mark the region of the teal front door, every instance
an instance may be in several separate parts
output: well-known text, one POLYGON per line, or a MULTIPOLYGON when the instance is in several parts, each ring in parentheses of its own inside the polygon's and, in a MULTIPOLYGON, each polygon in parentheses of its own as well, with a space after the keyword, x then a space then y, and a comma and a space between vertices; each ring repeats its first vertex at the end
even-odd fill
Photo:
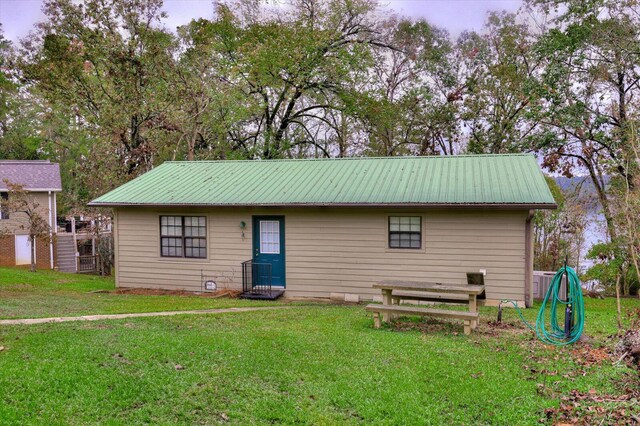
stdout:
MULTIPOLYGON (((285 287, 286 282, 285 277, 285 227, 284 216, 253 216, 253 259, 254 263, 271 265, 271 282, 273 286, 280 286, 285 287)), ((259 269, 264 271, 264 268, 259 269)))

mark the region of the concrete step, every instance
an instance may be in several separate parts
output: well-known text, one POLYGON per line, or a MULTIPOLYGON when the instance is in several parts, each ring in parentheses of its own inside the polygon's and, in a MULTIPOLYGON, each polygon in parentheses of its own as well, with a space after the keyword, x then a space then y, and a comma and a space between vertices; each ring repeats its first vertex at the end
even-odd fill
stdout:
POLYGON ((76 270, 74 266, 72 265, 60 265, 59 263, 58 268, 59 270, 63 272, 76 272, 76 270))

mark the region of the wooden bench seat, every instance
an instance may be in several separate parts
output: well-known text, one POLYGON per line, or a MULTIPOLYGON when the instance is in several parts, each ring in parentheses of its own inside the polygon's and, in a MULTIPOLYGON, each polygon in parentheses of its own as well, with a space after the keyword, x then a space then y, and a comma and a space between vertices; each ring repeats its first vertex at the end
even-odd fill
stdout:
POLYGON ((374 319, 375 327, 379 328, 381 325, 380 313, 413 315, 460 319, 464 320, 464 333, 468 336, 471 332, 472 321, 478 320, 478 312, 473 312, 441 309, 437 309, 409 306, 390 305, 368 304, 365 309, 370 312, 374 312, 374 319))

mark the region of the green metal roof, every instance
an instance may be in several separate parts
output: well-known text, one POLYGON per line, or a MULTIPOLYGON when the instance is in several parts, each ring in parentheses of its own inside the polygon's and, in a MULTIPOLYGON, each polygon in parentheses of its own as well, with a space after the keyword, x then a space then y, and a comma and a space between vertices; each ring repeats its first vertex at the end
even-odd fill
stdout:
POLYGON ((89 206, 167 206, 171 205, 190 206, 476 206, 494 206, 536 208, 556 208, 555 202, 534 156, 525 154, 513 155, 501 155, 321 159, 286 160, 168 162, 92 201, 89 206))

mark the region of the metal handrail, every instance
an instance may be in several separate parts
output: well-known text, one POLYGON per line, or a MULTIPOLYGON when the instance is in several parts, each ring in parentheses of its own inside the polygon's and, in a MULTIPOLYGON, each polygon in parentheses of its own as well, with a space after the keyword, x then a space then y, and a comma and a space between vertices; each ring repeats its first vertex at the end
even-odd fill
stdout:
POLYGON ((272 289, 272 271, 270 263, 264 263, 254 262, 253 260, 242 262, 242 271, 243 293, 252 294, 270 294, 272 289))

